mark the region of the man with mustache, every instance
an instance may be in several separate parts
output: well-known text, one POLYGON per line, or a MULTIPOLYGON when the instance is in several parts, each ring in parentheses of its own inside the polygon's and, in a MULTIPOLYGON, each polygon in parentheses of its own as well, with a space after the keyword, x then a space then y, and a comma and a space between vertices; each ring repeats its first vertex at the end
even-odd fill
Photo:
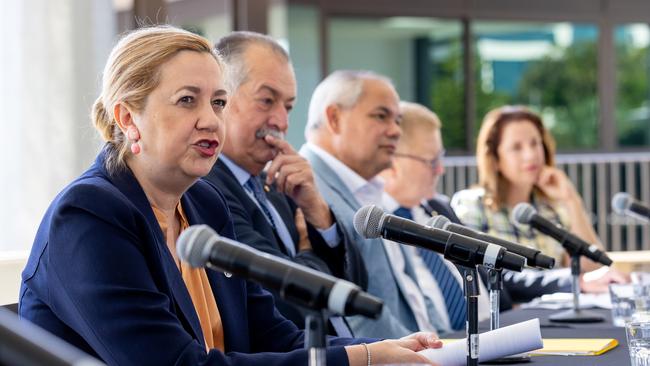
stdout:
MULTIPOLYGON (((206 179, 220 189, 226 197, 234 222, 237 239, 260 250, 353 282, 365 288, 367 284, 367 274, 356 247, 348 242, 335 217, 315 186, 313 172, 308 162, 295 151, 283 137, 288 127, 288 115, 296 99, 296 85, 294 73, 288 54, 276 41, 267 36, 250 32, 234 32, 218 41, 215 47, 223 57, 228 69, 226 82, 232 96, 225 110, 226 136, 223 153, 206 179), (262 172, 268 164, 268 171, 262 172)), ((304 312, 276 296, 277 308, 300 327, 304 326, 304 312)), ((340 336, 351 336, 349 330, 342 317, 332 317, 330 332, 340 336)))

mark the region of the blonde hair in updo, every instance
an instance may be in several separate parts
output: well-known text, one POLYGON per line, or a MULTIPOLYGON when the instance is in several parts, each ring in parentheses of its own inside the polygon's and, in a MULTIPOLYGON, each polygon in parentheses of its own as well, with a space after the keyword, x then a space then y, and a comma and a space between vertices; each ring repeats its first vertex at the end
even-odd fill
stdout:
POLYGON ((185 50, 211 54, 223 70, 222 62, 207 39, 187 31, 170 26, 158 26, 138 29, 123 36, 112 50, 105 67, 103 74, 101 94, 94 103, 91 115, 95 127, 106 142, 106 168, 111 174, 126 167, 126 157, 129 152, 129 143, 117 124, 113 114, 115 105, 122 103, 137 111, 143 111, 148 95, 158 86, 160 79, 160 67, 179 52, 185 50))

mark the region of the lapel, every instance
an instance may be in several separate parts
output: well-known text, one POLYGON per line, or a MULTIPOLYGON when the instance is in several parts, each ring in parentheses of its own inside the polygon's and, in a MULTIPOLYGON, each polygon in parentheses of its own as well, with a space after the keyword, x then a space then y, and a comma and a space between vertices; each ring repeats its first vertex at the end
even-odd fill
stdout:
MULTIPOLYGON (((228 167, 222 160, 218 159, 215 165, 209 174, 204 178, 217 186, 221 185, 226 186, 229 191, 239 198, 244 205, 244 201, 253 205, 256 205, 248 195, 235 176, 228 167)), ((247 208, 249 205, 246 205, 247 208)))
MULTIPOLYGON (((269 202, 277 211, 284 223, 289 233, 294 244, 299 241, 299 235, 295 223, 295 209, 289 202, 289 198, 282 193, 277 191, 275 185, 268 186, 264 184, 265 190, 265 194, 269 202)), ((282 243, 281 238, 277 237, 278 243, 282 243)), ((284 245, 282 245, 283 251, 285 251, 284 245)))
MULTIPOLYGON (((300 154, 304 156, 311 163, 316 175, 325 185, 341 198, 343 202, 347 205, 352 212, 356 212, 361 206, 352 193, 338 176, 335 171, 330 168, 320 157, 305 145, 300 149, 300 154)), ((377 244, 371 244, 374 248, 371 252, 371 256, 367 256, 367 251, 364 260, 371 260, 372 256, 381 255, 385 256, 389 264, 389 270, 403 295, 407 293, 403 284, 399 279, 392 265, 387 251, 383 239, 378 238, 376 239, 361 239, 367 241, 372 241, 377 244), (380 249, 382 254, 379 254, 380 249)), ((406 266, 410 267, 410 262, 406 262, 406 266)), ((405 262, 408 257, 404 256, 405 262)))
MULTIPOLYGON (((248 214, 254 230, 268 238, 273 237, 276 245, 286 256, 290 255, 278 234, 268 222, 265 215, 241 185, 235 176, 225 163, 218 159, 210 174, 204 178, 216 186, 227 190, 238 199, 242 207, 248 214)), ((297 242, 298 234, 292 221, 287 221, 288 217, 292 217, 291 211, 287 214, 286 210, 279 209, 284 205, 278 205, 276 196, 281 194, 272 190, 270 193, 265 190, 266 196, 276 209, 285 223, 295 244, 297 242)), ((284 206, 288 206, 285 201, 284 206)))
MULTIPOLYGON (((193 304, 176 264, 168 249, 161 230, 157 220, 143 190, 130 170, 123 171, 110 176, 104 167, 104 154, 102 153, 98 158, 98 165, 102 171, 123 194, 135 205, 138 210, 146 219, 149 233, 155 244, 153 249, 159 257, 167 283, 169 283, 169 290, 173 298, 170 299, 172 306, 178 307, 184 317, 189 325, 191 333, 200 343, 204 345, 204 338, 201 330, 200 323, 193 304)), ((185 195, 182 202, 185 203, 185 195)))
MULTIPOLYGON (((242 331, 242 325, 247 323, 246 312, 239 309, 245 309, 246 301, 245 296, 240 295, 247 293, 237 288, 242 286, 243 281, 235 279, 223 272, 214 270, 206 267, 205 270, 221 316, 222 325, 224 333, 225 350, 240 350, 247 351, 248 346, 245 340, 248 339, 247 331, 242 331)), ((182 205, 190 225, 201 224, 209 224, 202 219, 193 203, 191 199, 187 195, 182 198, 182 205)), ((198 330, 200 331, 200 324, 197 319, 198 330)), ((193 304, 191 304, 193 310, 193 304)))
POLYGON ((400 248, 400 250, 404 259, 405 264, 404 271, 415 283, 419 285, 417 281, 417 277, 411 259, 407 250, 402 244, 399 244, 400 248))
POLYGON ((249 341, 250 337, 248 324, 246 291, 243 280, 228 276, 221 272, 206 268, 206 273, 216 301, 221 318, 224 335, 224 347, 226 351, 247 352, 251 351, 249 341))
POLYGON ((320 157, 305 145, 300 150, 300 154, 304 156, 311 164, 317 178, 319 179, 332 190, 354 211, 361 207, 360 203, 356 199, 353 194, 339 177, 337 173, 330 168, 320 157))

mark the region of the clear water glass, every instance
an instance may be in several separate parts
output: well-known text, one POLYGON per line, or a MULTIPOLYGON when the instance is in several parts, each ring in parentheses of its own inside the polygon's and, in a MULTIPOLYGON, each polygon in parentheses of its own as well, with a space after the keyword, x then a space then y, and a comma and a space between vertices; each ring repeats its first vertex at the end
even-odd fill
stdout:
POLYGON ((636 322, 629 322, 625 325, 626 329, 626 333, 629 351, 630 353, 631 366, 650 366, 650 322, 636 322))
POLYGON ((636 285, 650 285, 650 272, 642 272, 636 271, 638 272, 634 272, 630 273, 631 282, 636 285))
POLYGON ((633 285, 629 284, 610 284, 609 287, 612 306, 612 322, 614 326, 621 327, 625 326, 626 322, 631 320, 636 308, 633 285))
POLYGON ((646 321, 650 320, 650 284, 634 284, 634 289, 635 311, 632 317, 632 320, 639 321, 646 321))

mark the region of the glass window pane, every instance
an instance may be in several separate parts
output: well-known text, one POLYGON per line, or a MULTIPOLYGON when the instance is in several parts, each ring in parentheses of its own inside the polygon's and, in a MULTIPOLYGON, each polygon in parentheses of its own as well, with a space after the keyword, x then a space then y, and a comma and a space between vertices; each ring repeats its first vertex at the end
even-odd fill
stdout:
POLYGON ((588 24, 480 21, 473 23, 472 29, 476 61, 476 114, 477 126, 481 123, 483 116, 491 109, 504 104, 520 104, 527 105, 539 112, 557 140, 559 148, 568 149, 593 148, 598 144, 597 42, 598 30, 596 26, 588 24))
POLYGON ((649 83, 650 73, 650 27, 646 24, 627 24, 615 28, 616 66, 617 84, 616 107, 615 112, 618 140, 619 146, 650 146, 650 87, 649 83))
POLYGON ((288 47, 296 76, 297 88, 297 98, 292 111, 289 115, 289 128, 287 134, 287 139, 294 147, 299 148, 304 142, 304 128, 306 124, 311 95, 321 79, 321 57, 320 52, 321 45, 319 33, 319 11, 316 6, 290 4, 288 8, 288 22, 287 27, 288 47))
POLYGON ((340 69, 360 69, 371 70, 390 77, 393 81, 402 100, 415 101, 431 107, 441 118, 443 125, 442 133, 447 149, 465 149, 464 132, 464 119, 462 53, 461 40, 462 30, 461 21, 413 17, 362 18, 336 17, 329 21, 329 50, 328 69, 332 71, 340 69))
POLYGON ((203 36, 212 42, 216 42, 221 37, 233 30, 232 14, 233 10, 230 2, 226 0, 201 1, 179 0, 166 0, 167 4, 167 16, 169 23, 203 36))

